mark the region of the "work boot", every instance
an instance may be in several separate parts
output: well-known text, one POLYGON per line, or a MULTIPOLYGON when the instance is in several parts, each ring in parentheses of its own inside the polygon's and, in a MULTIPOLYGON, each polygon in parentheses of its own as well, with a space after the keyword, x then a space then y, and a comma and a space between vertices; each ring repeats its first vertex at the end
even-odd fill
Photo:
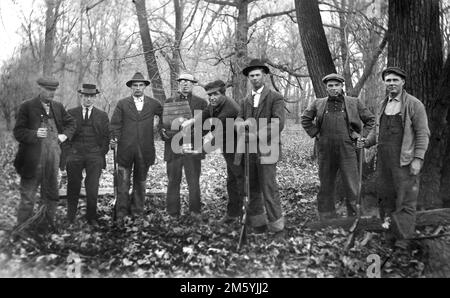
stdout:
POLYGON ((261 235, 267 232, 268 230, 268 229, 267 225, 262 225, 264 226, 254 227, 253 228, 253 234, 260 235, 261 235))

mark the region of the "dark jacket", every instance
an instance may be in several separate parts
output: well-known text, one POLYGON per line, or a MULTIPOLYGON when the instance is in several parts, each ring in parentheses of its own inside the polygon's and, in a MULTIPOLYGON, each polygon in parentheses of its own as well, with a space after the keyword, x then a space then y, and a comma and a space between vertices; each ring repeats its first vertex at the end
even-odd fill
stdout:
MULTIPOLYGON (((401 113, 404 130, 400 160, 400 166, 406 166, 410 164, 414 158, 424 159, 429 143, 430 131, 428 125, 428 120, 425 108, 422 102, 405 91, 404 90, 400 98, 402 106, 401 113)), ((368 147, 375 145, 378 141, 380 119, 386 108, 388 98, 386 97, 381 100, 378 105, 377 117, 376 118, 377 122, 376 129, 372 130, 368 137, 367 144, 368 147)))
MULTIPOLYGON (((170 138, 165 138, 164 135, 161 135, 163 140, 165 141, 164 156, 164 161, 169 162, 184 155, 180 154, 174 153, 171 147, 172 139, 176 134, 178 132, 171 132, 169 127, 163 127, 162 125, 161 129, 164 129, 169 137, 170 138)), ((191 110, 191 114, 195 116, 195 111, 201 112, 207 107, 208 103, 207 101, 201 98, 191 94, 190 93, 187 99, 189 103, 191 110)), ((166 100, 166 103, 182 101, 180 93, 173 97, 166 100)), ((192 128, 192 143, 194 139, 194 133, 199 133, 203 134, 203 131, 197 132, 192 128)), ((199 154, 199 158, 203 158, 206 156, 203 154, 199 154)), ((162 118, 160 123, 164 123, 162 118)))
MULTIPOLYGON (((345 107, 348 121, 347 121, 350 138, 356 138, 355 132, 358 135, 368 134, 375 126, 375 117, 359 99, 354 97, 344 96, 345 107), (363 123, 367 131, 363 133, 363 123)), ((310 137, 316 137, 320 132, 323 119, 327 107, 328 97, 324 98, 315 99, 304 112, 301 118, 301 124, 310 137)))
MULTIPOLYGON (((226 120, 231 119, 235 120, 239 114, 240 108, 239 104, 230 98, 226 97, 224 101, 220 105, 216 107, 209 105, 205 108, 203 112, 202 117, 203 124, 207 119, 212 118, 217 118, 222 124, 222 131, 215 131, 215 139, 222 138, 222 142, 223 152, 225 152, 226 148, 226 141, 227 131, 226 120)), ((229 129, 233 129, 234 135, 234 149, 236 146, 236 134, 234 131, 234 125, 229 129)))
POLYGON ((155 164, 154 126, 154 120, 155 116, 162 117, 162 105, 155 99, 145 96, 143 110, 139 113, 136 108, 133 97, 130 96, 119 101, 113 114, 110 125, 111 137, 118 139, 118 164, 129 169, 132 166, 137 147, 138 145, 141 150, 146 167, 155 164))
MULTIPOLYGON (((278 154, 270 153, 266 153, 264 154, 260 152, 260 142, 258 146, 258 159, 263 164, 274 164, 281 160, 281 133, 284 128, 285 122, 285 106, 283 96, 279 93, 271 89, 266 85, 261 94, 259 104, 254 117, 257 123, 257 131, 259 140, 267 138, 267 143, 270 148, 274 142, 278 143, 278 154), (260 119, 267 119, 267 126, 261 127, 260 124, 260 119), (276 122, 274 121, 279 121, 278 127, 274 127, 270 126, 276 122), (274 131, 275 128, 279 131, 274 131)), ((253 118, 253 111, 254 101, 251 92, 241 104, 241 107, 236 122, 253 118)), ((235 163, 237 164, 242 161, 242 153, 236 153, 235 163)), ((238 137, 241 143, 243 139, 238 137)))
MULTIPOLYGON (((93 106, 90 118, 93 124, 93 128, 96 136, 97 145, 101 150, 104 160, 103 166, 106 168, 106 163, 105 156, 109 150, 110 131, 109 130, 109 119, 107 113, 94 107, 93 106)), ((77 129, 72 137, 75 138, 81 131, 83 121, 83 110, 81 106, 70 110, 67 112, 76 120, 77 124, 77 129)), ((72 142, 70 141, 63 146, 64 154, 68 155, 73 153, 72 142)))
MULTIPOLYGON (((41 117, 46 114, 39 97, 23 102, 19 109, 16 118, 16 123, 13 132, 16 139, 19 143, 19 149, 14 164, 17 171, 23 178, 33 178, 39 162, 41 153, 41 141, 37 136, 37 131, 41 125, 41 117)), ((67 136, 70 141, 76 129, 76 121, 65 109, 61 103, 54 101, 50 101, 50 111, 55 121, 59 134, 63 134, 67 136)))

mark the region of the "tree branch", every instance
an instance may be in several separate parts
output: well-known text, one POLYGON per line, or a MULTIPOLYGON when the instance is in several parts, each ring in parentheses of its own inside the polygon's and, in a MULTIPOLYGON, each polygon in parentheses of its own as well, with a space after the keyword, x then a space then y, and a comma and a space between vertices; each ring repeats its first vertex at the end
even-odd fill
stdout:
POLYGON ((249 27, 251 27, 257 23, 258 22, 264 19, 274 17, 285 15, 288 15, 296 11, 294 10, 296 9, 290 9, 292 10, 278 12, 272 13, 270 13, 264 14, 260 16, 249 22, 249 27))
POLYGON ((212 4, 225 5, 235 7, 237 7, 237 4, 234 2, 229 1, 213 0, 206 0, 204 1, 212 4))

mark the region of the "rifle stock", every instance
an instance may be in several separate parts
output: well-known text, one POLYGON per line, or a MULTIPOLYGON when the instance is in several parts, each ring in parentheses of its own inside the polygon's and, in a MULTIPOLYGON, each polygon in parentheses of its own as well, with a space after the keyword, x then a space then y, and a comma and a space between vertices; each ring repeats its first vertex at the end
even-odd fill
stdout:
POLYGON ((114 186, 114 191, 113 210, 113 221, 116 221, 117 217, 117 209, 118 189, 118 174, 117 155, 117 147, 114 147, 113 149, 113 153, 114 173, 114 182, 113 180, 114 186))

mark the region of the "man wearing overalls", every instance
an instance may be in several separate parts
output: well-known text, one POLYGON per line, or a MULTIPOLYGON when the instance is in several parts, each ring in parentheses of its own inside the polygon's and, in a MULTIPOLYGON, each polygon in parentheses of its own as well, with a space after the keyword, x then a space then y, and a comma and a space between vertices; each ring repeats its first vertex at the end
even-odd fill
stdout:
POLYGON ((398 247, 405 248, 407 243, 404 239, 413 235, 415 231, 415 223, 416 207, 419 189, 419 174, 422 167, 425 154, 428 147, 430 134, 425 107, 419 100, 404 90, 406 75, 402 69, 395 67, 389 67, 382 72, 382 77, 385 84, 388 96, 380 102, 377 119, 377 129, 370 133, 367 140, 362 140, 365 147, 369 147, 378 143, 377 170, 377 187, 382 217, 392 217, 392 229, 387 233, 387 239, 398 247))
POLYGON ((45 218, 38 227, 44 232, 54 225, 54 218, 59 197, 58 190, 58 175, 61 151, 60 144, 71 138, 76 128, 75 119, 68 114, 61 103, 54 101, 54 96, 59 83, 53 79, 41 78, 37 81, 40 93, 36 98, 26 101, 21 105, 18 113, 14 130, 14 136, 19 143, 19 149, 14 164, 18 173, 21 177, 20 188, 21 200, 18 210, 18 225, 23 224, 32 217, 38 185, 40 186, 43 215, 45 218))

